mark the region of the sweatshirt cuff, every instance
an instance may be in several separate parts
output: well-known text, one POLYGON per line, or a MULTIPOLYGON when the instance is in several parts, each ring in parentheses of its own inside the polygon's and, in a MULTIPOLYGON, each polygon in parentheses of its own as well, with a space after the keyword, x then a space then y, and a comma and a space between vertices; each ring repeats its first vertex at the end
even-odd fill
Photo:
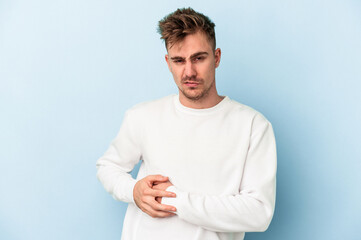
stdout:
POLYGON ((127 189, 126 194, 128 204, 129 203, 133 203, 135 204, 133 193, 134 187, 137 182, 135 179, 131 179, 127 185, 127 189))

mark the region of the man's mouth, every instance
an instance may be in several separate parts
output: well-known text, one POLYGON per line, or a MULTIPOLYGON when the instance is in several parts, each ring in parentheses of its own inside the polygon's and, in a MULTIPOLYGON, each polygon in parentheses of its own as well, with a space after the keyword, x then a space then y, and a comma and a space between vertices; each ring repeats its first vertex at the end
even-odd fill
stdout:
POLYGON ((185 81, 184 84, 189 87, 197 87, 200 83, 199 82, 189 81, 185 81))

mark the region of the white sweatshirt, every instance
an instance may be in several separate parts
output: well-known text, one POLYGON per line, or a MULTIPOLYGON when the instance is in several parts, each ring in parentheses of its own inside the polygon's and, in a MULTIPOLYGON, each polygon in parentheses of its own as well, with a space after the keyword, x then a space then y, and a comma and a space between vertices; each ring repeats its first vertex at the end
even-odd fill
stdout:
POLYGON ((203 109, 187 108, 180 103, 178 95, 172 95, 155 101, 139 104, 127 111, 119 132, 104 155, 97 162, 97 176, 107 190, 115 199, 129 203, 123 226, 122 240, 146 240, 150 239, 169 240, 213 240, 244 239, 244 232, 265 231, 272 219, 275 203, 276 157, 276 149, 274 136, 271 124, 258 112, 227 97, 214 107, 203 109), (177 207, 176 216, 165 218, 152 218, 138 208, 133 201, 133 189, 136 182, 129 173, 139 161, 143 160, 137 178, 141 179, 147 175, 160 174, 168 177, 174 186, 169 187, 167 191, 176 192, 177 198, 163 198, 161 203, 177 207))

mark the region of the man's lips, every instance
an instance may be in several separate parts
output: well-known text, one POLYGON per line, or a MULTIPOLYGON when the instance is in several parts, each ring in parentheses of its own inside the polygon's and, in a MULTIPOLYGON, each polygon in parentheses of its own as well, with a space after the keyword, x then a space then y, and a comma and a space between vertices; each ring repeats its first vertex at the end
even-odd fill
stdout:
POLYGON ((201 83, 197 82, 188 81, 184 82, 185 85, 189 87, 195 87, 199 85, 201 83))

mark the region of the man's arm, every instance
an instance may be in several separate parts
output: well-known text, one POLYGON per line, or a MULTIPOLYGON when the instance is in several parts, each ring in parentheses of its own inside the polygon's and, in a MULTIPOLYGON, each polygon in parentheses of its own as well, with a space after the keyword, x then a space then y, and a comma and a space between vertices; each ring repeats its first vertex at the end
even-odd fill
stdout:
POLYGON ((157 197, 175 197, 174 193, 152 189, 152 183, 156 181, 160 182, 169 180, 167 178, 159 175, 149 176, 138 181, 137 181, 131 177, 130 173, 141 158, 141 150, 139 137, 134 125, 135 118, 130 115, 132 114, 128 111, 125 116, 119 132, 104 155, 97 161, 96 166, 98 170, 96 175, 105 188, 115 199, 129 203, 134 203, 143 211, 153 217, 166 217, 174 215, 168 211, 175 211, 174 207, 168 205, 160 204, 154 199, 157 197))
POLYGON ((238 194, 232 195, 215 196, 190 193, 182 191, 175 186, 170 186, 165 183, 158 186, 159 190, 163 185, 169 191, 176 192, 177 198, 171 198, 163 197, 162 203, 175 206, 177 210, 176 214, 182 219, 191 223, 212 231, 221 232, 244 232, 265 231, 268 227, 273 216, 275 201, 276 157, 276 149, 274 136, 271 124, 267 122, 263 122, 261 126, 257 128, 251 137, 249 148, 239 192, 238 194))

